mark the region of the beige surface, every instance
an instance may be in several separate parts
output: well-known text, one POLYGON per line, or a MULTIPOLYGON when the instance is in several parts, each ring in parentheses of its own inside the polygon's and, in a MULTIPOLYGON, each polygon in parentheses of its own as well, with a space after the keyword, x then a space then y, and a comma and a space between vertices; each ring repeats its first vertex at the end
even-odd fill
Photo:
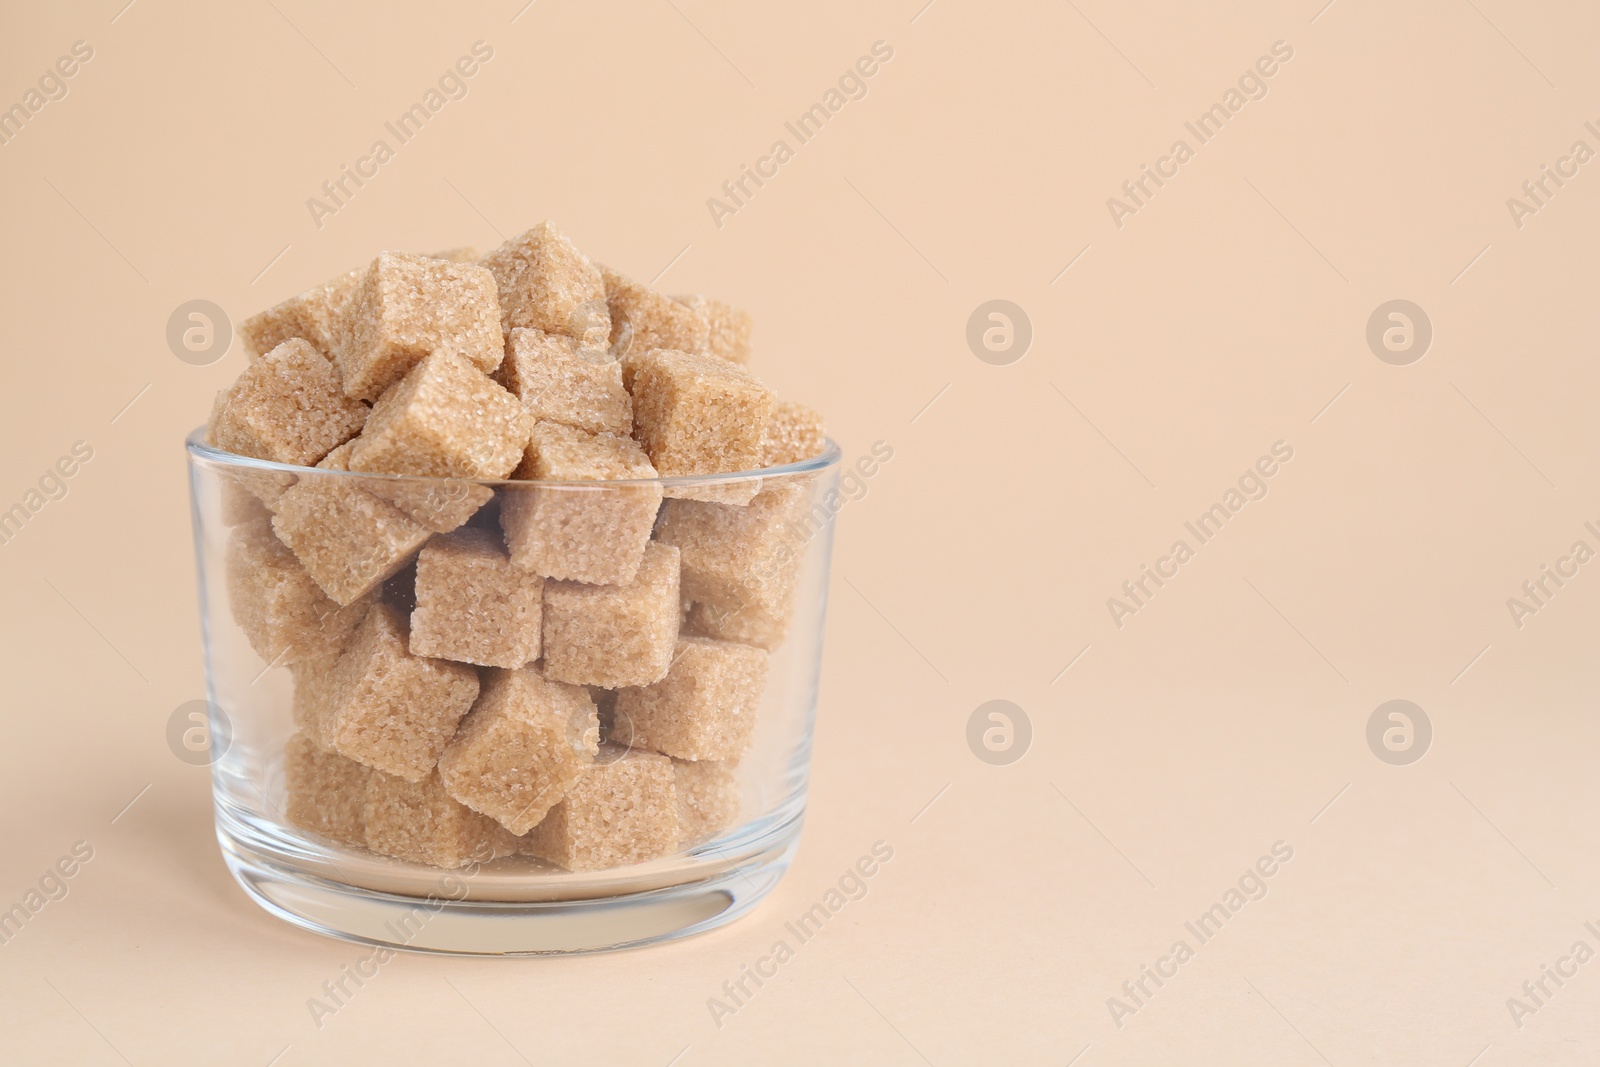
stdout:
POLYGON ((7 742, 0 749, 0 904, 11 905, 80 840, 94 857, 0 954, 0 1059, 7 1063, 518 1063, 1592 1064, 1600 1060, 1600 962, 1589 962, 1518 1028, 1505 1002, 1580 939, 1600 950, 1596 694, 1600 562, 1590 562, 1519 630, 1505 601, 1600 522, 1594 242, 1600 162, 1589 162, 1518 228, 1505 201, 1581 139, 1600 150, 1595 13, 1584 5, 1488 0, 1209 5, 824 3, 818 4, 491 2, 334 15, 302 0, 235 5, 109 0, 78 9, 14 5, 0 39, 6 104, 81 39, 95 55, 0 154, 6 237, 0 507, 8 507, 80 439, 94 456, 0 553, 7 742), (705 290, 755 313, 758 370, 780 393, 825 409, 848 458, 887 440, 895 456, 841 514, 810 819, 797 864, 767 905, 734 927, 676 946, 597 958, 506 963, 400 957, 319 1029, 306 1002, 365 951, 296 931, 258 911, 229 880, 211 837, 207 774, 170 754, 163 733, 172 709, 203 694, 181 439, 245 357, 191 367, 167 350, 164 324, 183 300, 213 299, 237 319, 388 249, 485 248, 549 215, 597 259, 673 292, 705 290), (1280 439, 1294 458, 1120 630, 1105 603, 1280 439), (716 1026, 706 1004, 880 839, 895 858, 743 1008, 716 1026), (316 227, 305 202, 481 39, 494 56, 347 204, 316 227), (1105 204, 1280 39, 1294 51, 1253 100, 1118 229, 1105 204), (1106 1004, 1278 840, 1295 852, 1251 902, 1119 1028, 1106 1004), (1411 767, 1380 763, 1363 740, 1372 709, 1393 697, 1417 701, 1436 728, 1431 751, 1411 767), (1370 312, 1397 297, 1425 307, 1436 335, 1420 363, 1381 363, 1363 340, 1370 312), (994 297, 1026 308, 1035 339, 1020 363, 981 363, 963 339, 969 314, 994 297), (998 697, 1027 709, 1033 747, 1010 767, 979 762, 964 738, 974 708, 998 697), (894 55, 809 144, 784 129, 880 39, 894 55), (794 156, 719 228, 704 201, 782 137, 794 156))

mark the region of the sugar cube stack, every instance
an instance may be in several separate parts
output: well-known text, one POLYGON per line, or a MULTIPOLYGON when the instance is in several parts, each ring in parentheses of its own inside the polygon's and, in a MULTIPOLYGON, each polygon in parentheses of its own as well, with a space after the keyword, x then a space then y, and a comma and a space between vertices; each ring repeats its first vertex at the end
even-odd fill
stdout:
POLYGON ((672 760, 659 754, 607 745, 571 785, 560 802, 526 836, 520 847, 528 854, 571 870, 590 870, 644 861, 673 851, 679 842, 678 805, 672 760))
POLYGON ((819 454, 824 450, 826 437, 822 417, 812 409, 794 402, 778 401, 773 404, 763 437, 761 467, 772 467, 801 462, 819 454))
POLYGON ((499 247, 481 260, 481 266, 490 272, 497 283, 502 330, 508 335, 519 326, 572 337, 587 344, 605 345, 613 328, 607 306, 607 287, 600 269, 586 258, 568 238, 547 221, 499 247))
POLYGON ((421 551, 417 560, 413 593, 415 605, 411 615, 410 649, 414 654, 489 667, 513 668, 528 665, 540 657, 544 577, 513 565, 501 540, 491 530, 467 529, 432 539, 421 551))
POLYGON ((643 354, 655 349, 665 349, 690 352, 708 351, 710 336, 710 321, 699 310, 661 295, 608 268, 601 268, 605 297, 609 314, 609 341, 613 354, 619 357, 632 353, 643 354))
POLYGON ((679 548, 681 556, 681 579, 684 596, 693 602, 685 623, 692 633, 739 642, 773 651, 787 635, 804 541, 814 529, 803 486, 787 485, 761 492, 744 508, 703 501, 674 500, 667 503, 656 533, 659 542, 679 548))
POLYGON ((550 680, 530 669, 491 672, 479 699, 439 760, 439 771, 447 791, 458 801, 493 817, 515 834, 524 833, 540 822, 593 760, 598 748, 599 727, 595 706, 584 688, 550 680))
MULTIPOLYGON (((448 533, 464 524, 493 498, 493 489, 462 478, 418 478, 391 476, 353 479, 351 485, 391 504, 426 529, 438 533, 448 533)), ((350 471, 351 456, 356 442, 351 440, 333 450, 315 466, 328 470, 350 471)))
POLYGON ((311 465, 361 430, 368 414, 364 405, 345 396, 333 365, 307 341, 291 337, 251 364, 219 399, 210 424, 209 441, 215 447, 242 455, 292 465, 311 465))
POLYGON ((365 843, 369 849, 404 860, 447 868, 461 867, 472 861, 486 862, 515 853, 519 843, 502 825, 453 799, 437 773, 417 782, 373 771, 363 798, 362 818, 365 843))
POLYGON ((269 514, 233 528, 225 561, 228 595, 234 618, 259 656, 268 663, 288 663, 341 650, 368 607, 361 601, 342 606, 330 598, 313 579, 293 553, 274 535, 269 514))
POLYGON ((750 337, 752 324, 749 314, 720 301, 698 294, 675 296, 673 301, 686 306, 706 319, 708 329, 706 350, 715 356, 742 365, 749 364, 751 353, 750 337))
POLYGON ((503 353, 495 279, 484 267, 385 251, 372 262, 338 320, 336 353, 346 395, 374 402, 421 359, 443 353, 463 359, 485 374, 499 366, 503 353))
POLYGON ((809 490, 791 478, 736 477, 685 487, 671 479, 737 474, 806 461, 828 447, 820 415, 776 396, 752 372, 749 314, 706 295, 667 296, 589 260, 563 232, 544 222, 480 257, 467 247, 425 255, 388 251, 239 325, 249 365, 213 407, 208 444, 265 463, 224 470, 220 507, 228 533, 225 582, 234 619, 257 656, 292 672, 294 733, 284 746, 285 818, 309 834, 411 863, 447 868, 497 860, 588 871, 649 861, 714 838, 740 817, 740 772, 764 699, 769 654, 786 638, 804 548, 826 514, 812 512, 809 490))
POLYGON ((282 493, 271 521, 275 534, 295 555, 314 581, 336 602, 345 606, 364 596, 405 565, 430 537, 430 530, 388 502, 345 479, 309 477, 282 493))
POLYGON ((578 339, 533 328, 516 327, 509 332, 505 359, 496 373, 496 380, 521 400, 529 415, 537 422, 554 422, 592 433, 631 434, 633 428, 632 399, 624 386, 621 364, 602 346, 586 346, 578 339))
POLYGON ((366 845, 364 813, 368 783, 373 772, 367 766, 322 748, 306 735, 298 733, 292 736, 286 747, 284 765, 289 802, 285 813, 290 822, 346 844, 366 845))
POLYGON ((612 739, 686 760, 737 760, 749 742, 765 684, 767 657, 762 649, 717 639, 691 636, 678 639, 670 669, 663 678, 647 686, 624 688, 617 694, 612 739))
POLYGON ((606 433, 593 434, 554 422, 535 425, 524 461, 516 472, 521 479, 538 480, 535 485, 507 487, 502 503, 501 522, 513 561, 521 567, 547 577, 600 585, 615 585, 632 581, 638 572, 662 499, 662 488, 652 480, 638 485, 608 485, 603 483, 654 479, 656 471, 635 440, 606 433))
POLYGON ((765 426, 772 413, 773 396, 753 373, 735 363, 698 351, 653 348, 630 353, 624 360, 624 377, 634 395, 634 413, 641 442, 667 475, 707 474, 750 469, 759 461, 765 426))
POLYGON ((291 339, 300 339, 310 344, 326 358, 334 359, 341 316, 346 306, 359 289, 364 271, 357 269, 298 295, 241 323, 238 331, 250 360, 264 356, 280 344, 291 339))
POLYGON ((501 479, 516 467, 529 437, 530 419, 519 400, 461 356, 441 349, 417 361, 403 377, 378 398, 348 456, 350 470, 451 478, 501 479))
POLYGON ((322 668, 324 675, 307 681, 308 701, 303 713, 309 734, 337 753, 393 775, 417 782, 431 773, 479 691, 479 676, 469 665, 414 655, 407 648, 406 621, 391 605, 380 603, 371 607, 338 659, 322 658, 308 672, 322 668))
POLYGON ((577 684, 615 688, 650 684, 665 676, 672 662, 681 608, 679 593, 679 553, 674 547, 648 542, 633 581, 619 585, 603 585, 569 581, 550 581, 545 588, 543 641, 545 670, 551 678, 577 684))
POLYGON ((675 796, 678 803, 678 822, 682 844, 708 839, 735 822, 740 807, 740 794, 735 761, 687 760, 673 758, 675 796))

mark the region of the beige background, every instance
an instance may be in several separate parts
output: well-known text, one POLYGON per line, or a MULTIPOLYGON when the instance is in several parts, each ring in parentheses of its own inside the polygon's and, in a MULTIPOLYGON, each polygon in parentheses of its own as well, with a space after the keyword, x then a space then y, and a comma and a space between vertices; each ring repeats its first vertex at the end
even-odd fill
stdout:
POLYGON ((78 39, 95 55, 0 154, 5 352, 0 419, 0 508, 11 506, 79 439, 95 457, 1 552, 6 743, 0 750, 0 905, 10 907, 80 839, 95 857, 0 954, 0 1061, 87 1064, 430 1062, 817 1063, 1591 1064, 1600 1061, 1600 962, 1591 961, 1518 1027, 1505 1002, 1600 923, 1596 697, 1600 562, 1591 562, 1518 630, 1505 601, 1600 522, 1594 242, 1600 162, 1589 163, 1518 229, 1505 202, 1580 139, 1600 150, 1595 13, 1585 5, 1474 0, 1181 4, 735 3, 344 5, 103 0, 86 6, 6 5, 0 104, 15 102, 78 39), (213 299, 237 319, 386 249, 491 245, 548 215, 598 259, 673 291, 704 290, 750 308, 758 320, 758 369, 779 392, 824 408, 848 458, 890 441, 896 456, 840 519, 810 818, 796 867, 762 909, 731 928, 677 945, 596 958, 512 962, 400 957, 318 1029, 305 1002, 365 950, 299 932, 257 910, 229 880, 211 837, 207 774, 172 757, 163 734, 173 708, 204 693, 181 440, 244 357, 191 367, 167 349, 166 318, 184 300, 213 299), (895 859, 748 1004, 717 1027, 707 1001, 879 839, 895 859), (1279 439, 1295 458, 1121 630, 1105 603, 1279 439), (305 204, 479 39, 495 51, 468 87, 319 230, 305 204), (1280 839, 1295 858, 1139 1012, 1115 1024, 1106 1003, 1280 839), (759 155, 879 39, 894 58, 736 214, 714 225, 705 200, 759 155), (1294 58, 1121 229, 1105 205, 1280 39, 1294 58), (1363 338, 1373 308, 1396 297, 1417 302, 1435 327, 1431 349, 1409 367, 1379 362, 1363 338), (1383 764, 1363 739, 1372 709, 1397 697, 1425 708, 1436 735, 1420 763, 1383 764), (1035 336, 1020 362, 981 363, 964 341, 968 315, 994 297, 1023 306, 1035 336), (987 699, 1014 700, 1033 724, 1025 759, 991 767, 967 748, 967 718, 987 699))

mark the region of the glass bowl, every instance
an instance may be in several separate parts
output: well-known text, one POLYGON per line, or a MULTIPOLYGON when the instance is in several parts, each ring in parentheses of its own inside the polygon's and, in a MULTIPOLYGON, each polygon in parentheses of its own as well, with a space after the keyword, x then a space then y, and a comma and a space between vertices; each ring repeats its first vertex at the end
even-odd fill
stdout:
MULTIPOLYGON (((186 439, 207 676, 216 829, 226 863, 247 894, 269 912, 307 929, 366 944, 454 954, 529 955, 621 949, 703 932, 746 913, 777 884, 794 853, 803 822, 841 454, 834 443, 807 462, 736 474, 611 482, 434 479, 288 466, 225 453, 205 445, 203 428, 186 439), (411 655, 406 642, 418 599, 439 596, 436 577, 417 583, 417 552, 448 538, 504 547, 517 514, 578 516, 569 529, 604 543, 621 527, 604 516, 634 513, 661 498, 650 543, 674 546, 679 589, 665 626, 679 633, 670 678, 686 664, 731 651, 744 663, 765 659, 764 686, 740 682, 750 708, 733 708, 736 696, 705 697, 711 714, 755 714, 736 759, 671 759, 670 790, 621 795, 602 815, 653 828, 654 854, 598 869, 568 869, 528 843, 551 826, 520 834, 439 792, 438 770, 421 783, 396 778, 383 749, 328 741, 318 707, 352 707, 356 698, 313 698, 336 687, 319 679, 359 677, 359 688, 392 686, 394 671, 445 672, 465 686, 478 675, 477 701, 521 671, 543 676, 550 662, 495 667, 411 655), (395 848, 391 806, 373 808, 379 780, 408 795, 433 787, 436 802, 412 807, 406 830, 434 842, 425 863, 414 848, 395 848), (466 857, 435 847, 451 833, 480 841, 466 857), (676 843, 664 848, 661 837, 676 802, 676 843)), ((659 772, 684 742, 632 726, 628 709, 641 707, 640 687, 567 686, 573 712, 564 739, 585 775, 623 757, 659 772)), ((363 714, 451 719, 461 685, 446 700, 439 689, 402 693, 392 708, 363 714)), ((548 654, 552 592, 579 584, 547 580, 538 594, 548 654)), ((578 827, 583 804, 568 791, 566 827, 578 827)))

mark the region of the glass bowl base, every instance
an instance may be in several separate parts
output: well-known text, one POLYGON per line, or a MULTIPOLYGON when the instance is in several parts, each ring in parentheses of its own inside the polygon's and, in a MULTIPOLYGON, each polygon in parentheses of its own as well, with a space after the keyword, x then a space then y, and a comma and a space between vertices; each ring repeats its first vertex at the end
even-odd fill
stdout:
POLYGON ((219 821, 218 834, 225 862, 244 891, 267 912, 307 930, 359 944, 435 954, 513 957, 601 952, 640 947, 702 933, 724 925, 747 913, 774 888, 789 866, 801 829, 795 820, 735 864, 695 881, 581 899, 506 901, 411 896, 348 885, 319 876, 294 863, 290 854, 278 853, 231 833, 219 821))

